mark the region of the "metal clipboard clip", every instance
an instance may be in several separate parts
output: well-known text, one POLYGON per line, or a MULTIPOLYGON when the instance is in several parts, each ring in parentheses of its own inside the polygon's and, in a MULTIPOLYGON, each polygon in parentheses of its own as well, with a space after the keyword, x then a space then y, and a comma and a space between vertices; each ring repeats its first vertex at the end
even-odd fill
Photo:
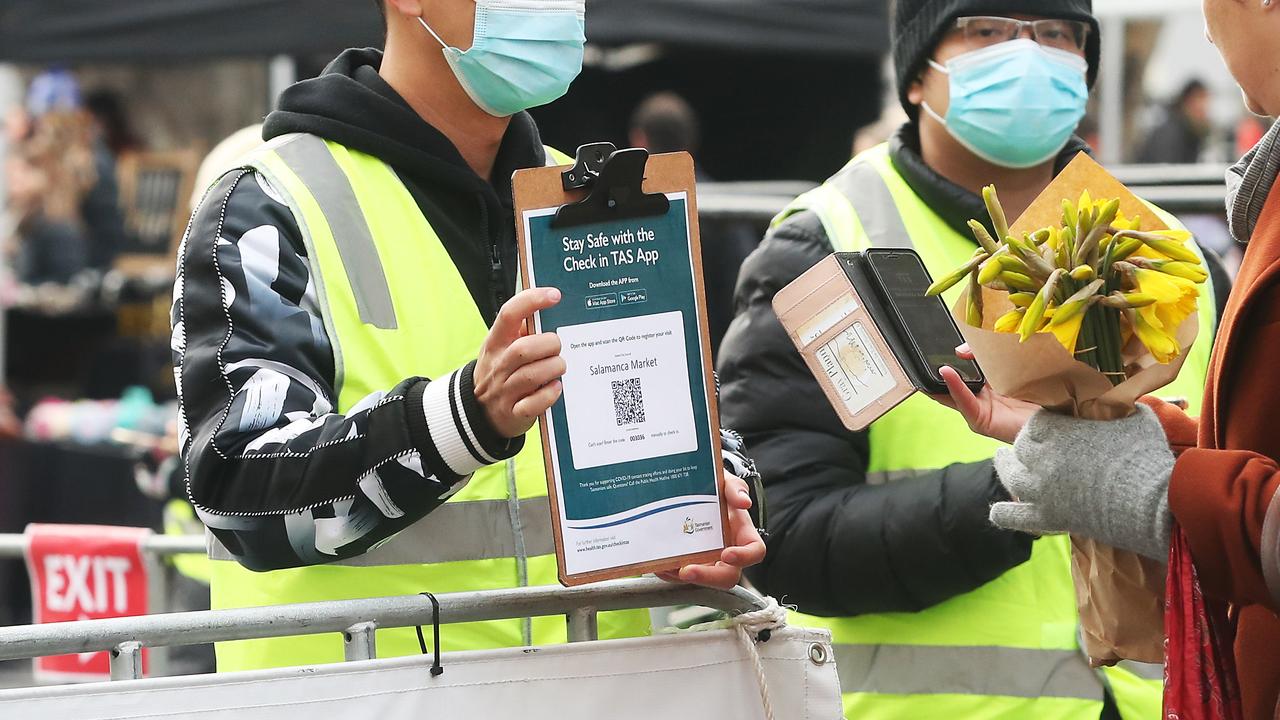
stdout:
POLYGON ((561 174, 564 191, 588 189, 587 195, 580 201, 564 205, 558 209, 551 223, 552 228, 605 223, 641 217, 663 216, 670 210, 670 202, 664 194, 643 192, 642 186, 649 153, 645 149, 633 148, 618 150, 612 143, 596 143, 579 146, 574 166, 561 174))

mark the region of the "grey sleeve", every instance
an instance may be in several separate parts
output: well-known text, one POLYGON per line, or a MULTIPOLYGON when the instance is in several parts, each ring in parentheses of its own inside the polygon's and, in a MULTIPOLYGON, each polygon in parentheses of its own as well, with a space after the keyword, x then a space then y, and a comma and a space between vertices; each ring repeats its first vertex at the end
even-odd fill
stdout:
POLYGON ((1274 607, 1280 607, 1280 491, 1271 498, 1263 525, 1261 543, 1261 561, 1263 573, 1267 588, 1271 595, 1274 607))

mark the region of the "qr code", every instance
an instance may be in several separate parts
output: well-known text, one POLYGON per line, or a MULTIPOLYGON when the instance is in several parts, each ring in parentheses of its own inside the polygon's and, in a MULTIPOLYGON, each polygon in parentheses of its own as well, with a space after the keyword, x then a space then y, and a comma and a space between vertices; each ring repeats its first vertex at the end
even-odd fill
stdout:
POLYGON ((612 381, 612 387, 616 422, 618 426, 632 425, 645 422, 645 407, 640 378, 633 378, 621 381, 612 381))

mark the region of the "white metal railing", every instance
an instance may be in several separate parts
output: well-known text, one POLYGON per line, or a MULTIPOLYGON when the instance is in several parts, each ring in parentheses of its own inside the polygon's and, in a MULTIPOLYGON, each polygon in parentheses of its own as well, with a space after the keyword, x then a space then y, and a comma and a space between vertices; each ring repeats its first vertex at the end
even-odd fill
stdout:
POLYGON ((1229 166, 1221 163, 1204 163, 1200 164, 1149 164, 1115 165, 1108 167, 1109 171, 1123 183, 1130 186, 1154 187, 1173 185, 1193 185, 1220 186, 1225 184, 1225 175, 1229 166))
MULTIPOLYGON (((1197 165, 1115 165, 1107 167, 1119 180, 1141 197, 1172 213, 1223 213, 1226 194, 1225 179, 1226 164, 1201 164, 1197 165)), ((754 182, 704 183, 699 185, 698 199, 699 213, 703 219, 745 220, 764 223, 770 220, 797 196, 814 187, 813 183, 796 181, 754 182)))
MULTIPOLYGON (((147 538, 142 542, 141 549, 143 554, 155 557, 169 557, 182 554, 206 554, 205 536, 201 535, 180 536, 154 535, 147 538)), ((24 558, 29 538, 23 534, 0 534, 0 558, 17 559, 24 558)))
POLYGON ((652 577, 608 582, 567 589, 555 586, 444 594, 432 597, 421 595, 153 615, 24 626, 0 627, 0 661, 87 652, 109 651, 112 680, 141 678, 141 648, 160 648, 216 642, 341 632, 347 661, 376 658, 375 630, 517 618, 565 615, 570 643, 597 639, 598 612, 682 605, 698 605, 736 614, 765 608, 765 601, 747 589, 719 590, 669 583, 652 577))

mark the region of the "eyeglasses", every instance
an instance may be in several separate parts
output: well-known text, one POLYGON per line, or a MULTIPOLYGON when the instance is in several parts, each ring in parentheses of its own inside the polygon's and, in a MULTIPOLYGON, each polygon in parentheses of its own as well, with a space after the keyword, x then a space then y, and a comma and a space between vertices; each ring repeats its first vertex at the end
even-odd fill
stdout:
POLYGON ((1022 36, 1025 29, 1030 29, 1032 38, 1043 46, 1075 53, 1083 52, 1091 30, 1088 22, 1054 19, 1027 21, 1003 17, 975 16, 958 18, 955 25, 963 34, 965 41, 973 48, 981 48, 1017 39, 1022 36))

